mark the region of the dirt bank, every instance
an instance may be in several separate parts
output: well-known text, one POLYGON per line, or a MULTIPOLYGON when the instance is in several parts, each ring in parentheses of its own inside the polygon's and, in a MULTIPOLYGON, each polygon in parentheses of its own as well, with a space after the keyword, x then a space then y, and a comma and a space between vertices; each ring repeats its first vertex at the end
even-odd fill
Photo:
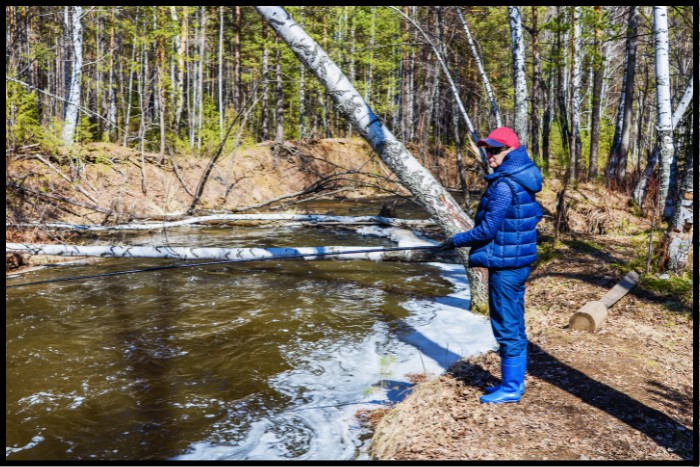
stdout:
MULTIPOLYGON (((570 316, 587 301, 601 298, 631 266, 639 265, 648 222, 627 213, 624 200, 616 195, 607 200, 591 186, 583 186, 575 195, 579 208, 569 219, 575 235, 566 235, 555 248, 551 238, 551 223, 543 225, 541 260, 529 279, 526 300, 526 324, 530 341, 526 393, 519 404, 482 405, 478 400, 485 386, 500 381, 500 360, 493 352, 454 364, 442 377, 420 382, 406 399, 377 419, 371 453, 378 459, 422 460, 431 459, 491 460, 603 460, 666 461, 691 460, 698 434, 693 431, 694 418, 693 373, 694 332, 691 289, 675 290, 671 281, 660 285, 651 275, 612 308, 601 330, 591 334, 567 329, 570 316), (606 215, 600 218, 606 235, 588 235, 587 207, 595 204, 606 215)), ((543 205, 552 213, 555 192, 549 188, 542 194, 543 205)))

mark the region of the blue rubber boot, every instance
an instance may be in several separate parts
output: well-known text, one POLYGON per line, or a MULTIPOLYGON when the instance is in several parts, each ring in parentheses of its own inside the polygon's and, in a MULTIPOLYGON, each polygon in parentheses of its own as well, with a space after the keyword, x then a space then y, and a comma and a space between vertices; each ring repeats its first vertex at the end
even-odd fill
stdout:
POLYGON ((501 363, 502 373, 502 383, 499 388, 490 394, 481 396, 480 401, 483 403, 495 403, 518 402, 520 401, 522 394, 519 389, 522 384, 524 379, 524 373, 522 369, 524 365, 524 357, 521 355, 517 357, 503 358, 501 363))
MULTIPOLYGON (((527 366, 527 347, 522 352, 519 357, 520 358, 519 362, 522 366, 521 371, 523 376, 518 390, 522 396, 525 392, 524 379, 527 366)), ((484 387, 486 394, 490 394, 494 392, 500 388, 502 384, 496 384, 498 385, 484 387)))

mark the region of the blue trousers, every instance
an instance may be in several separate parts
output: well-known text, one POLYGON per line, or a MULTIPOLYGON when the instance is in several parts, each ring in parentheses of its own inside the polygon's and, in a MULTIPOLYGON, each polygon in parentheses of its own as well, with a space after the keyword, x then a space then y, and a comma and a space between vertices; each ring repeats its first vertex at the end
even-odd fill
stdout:
POLYGON ((525 329, 524 309, 525 283, 532 269, 528 266, 523 268, 505 269, 489 269, 489 298, 490 316, 493 333, 500 346, 499 351, 501 358, 518 357, 527 346, 527 337, 525 329))

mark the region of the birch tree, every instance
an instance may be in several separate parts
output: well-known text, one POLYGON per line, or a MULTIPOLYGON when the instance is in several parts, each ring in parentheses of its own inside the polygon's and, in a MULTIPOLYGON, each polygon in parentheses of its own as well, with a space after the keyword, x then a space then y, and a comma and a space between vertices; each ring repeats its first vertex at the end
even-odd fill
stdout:
POLYGON ((487 75, 483 67, 483 65, 467 24, 464 18, 460 7, 456 7, 457 12, 463 27, 471 51, 488 97, 491 104, 491 110, 496 122, 496 127, 501 127, 502 125, 500 116, 494 95, 487 75))
POLYGON ((694 148, 691 144, 685 165, 686 171, 682 182, 679 199, 674 208, 669 224, 665 239, 666 251, 664 256, 666 270, 672 272, 680 272, 686 268, 690 251, 692 250, 693 236, 694 192, 694 148))
POLYGON ((67 102, 65 108, 65 116, 62 134, 62 139, 65 144, 71 146, 74 141, 75 132, 79 122, 79 110, 81 98, 83 55, 83 44, 82 21, 83 10, 81 6, 73 6, 71 7, 66 7, 65 24, 66 29, 71 32, 71 43, 72 47, 71 68, 69 83, 69 90, 67 102))
POLYGON ((605 55, 602 51, 601 31, 602 11, 602 6, 595 6, 595 22, 593 62, 593 78, 591 128, 591 141, 587 179, 593 180, 597 177, 598 155, 600 127, 600 118, 602 103, 602 91, 605 66, 605 55))
POLYGON ((513 129, 518 136, 519 140, 522 145, 527 145, 528 141, 528 114, 525 54, 521 13, 517 6, 508 6, 509 18, 511 33, 513 64, 514 104, 514 122, 513 129))
POLYGON ((571 59, 570 63, 571 71, 570 103, 571 115, 571 129, 569 146, 570 152, 569 181, 575 181, 580 173, 580 148, 581 144, 580 137, 579 111, 580 103, 580 89, 581 77, 579 51, 581 48, 580 37, 581 39, 580 7, 571 7, 571 23, 573 27, 573 32, 570 36, 570 49, 571 59))
MULTIPOLYGON (((296 55, 320 81, 332 97, 339 112, 350 121, 360 136, 367 141, 385 163, 397 176, 399 180, 415 197, 418 202, 425 208, 447 235, 452 235, 473 227, 473 222, 452 197, 435 179, 430 172, 421 165, 406 148, 382 123, 352 84, 327 54, 291 17, 283 8, 275 6, 256 6, 256 10, 264 18, 296 55)), ((484 271, 467 268, 472 292, 472 306, 476 309, 487 309, 486 279, 484 271)), ((468 263, 468 250, 459 248, 458 253, 466 267, 468 263)))
POLYGON ((615 135, 608 162, 606 174, 606 181, 609 187, 621 183, 626 173, 627 155, 629 150, 630 132, 632 117, 634 84, 636 69, 636 56, 638 29, 638 6, 631 6, 628 16, 628 23, 626 44, 625 67, 619 105, 615 135))
MULTIPOLYGON (((633 192, 633 200, 641 207, 646 193, 648 182, 657 166, 659 159, 659 148, 657 144, 649 157, 645 168, 633 192)), ((689 105, 693 98, 694 78, 691 76, 683 95, 674 112, 672 118, 672 125, 674 132, 677 128, 689 105)))
POLYGON ((669 72, 667 6, 654 6, 654 23, 657 102, 657 143, 659 150, 661 164, 660 171, 659 202, 665 202, 669 187, 671 163, 674 151, 669 72))
POLYGON ((485 152, 476 146, 476 142, 479 138, 472 122, 467 113, 463 103, 460 98, 458 90, 455 84, 449 69, 442 54, 439 49, 421 27, 411 18, 398 9, 392 6, 388 7, 402 15, 408 21, 421 33, 426 41, 432 48, 437 60, 441 67, 449 83, 454 98, 459 108, 460 112, 471 135, 471 147, 474 154, 479 155, 482 162, 486 168, 486 159, 485 152))

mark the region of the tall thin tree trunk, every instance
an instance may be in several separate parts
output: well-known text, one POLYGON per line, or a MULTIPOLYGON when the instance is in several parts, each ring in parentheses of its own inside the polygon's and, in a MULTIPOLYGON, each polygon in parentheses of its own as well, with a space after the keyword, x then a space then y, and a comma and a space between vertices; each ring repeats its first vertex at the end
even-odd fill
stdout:
POLYGON ((518 136, 521 145, 528 145, 528 118, 527 87, 525 65, 525 54, 522 23, 521 13, 517 6, 508 6, 513 62, 514 104, 514 120, 513 129, 518 136))
MULTIPOLYGON (((307 118, 305 104, 305 67, 302 62, 300 64, 299 73, 300 71, 299 90, 299 138, 303 139, 307 137, 306 132, 306 122, 307 118)), ((304 20, 305 8, 304 6, 300 6, 300 26, 304 29, 304 20)))
POLYGON ((623 108, 619 145, 612 147, 610 161, 608 165, 608 173, 609 183, 623 184, 626 174, 627 158, 629 149, 630 133, 632 115, 633 101, 634 81, 636 69, 636 56, 638 29, 638 6, 631 6, 628 17, 628 25, 626 47, 625 69, 623 81, 624 90, 621 99, 620 108, 623 108))
POLYGON ((202 139, 203 117, 204 70, 205 62, 206 38, 206 28, 207 14, 205 6, 200 6, 200 23, 199 46, 198 86, 198 99, 196 103, 197 113, 197 145, 198 151, 201 151, 202 139))
POLYGON ((284 99, 282 78, 281 57, 281 48, 279 42, 279 37, 276 37, 275 41, 276 49, 276 63, 275 67, 276 81, 276 115, 275 120, 276 124, 275 139, 275 144, 283 144, 284 140, 284 99))
MULTIPOLYGON (((156 40, 156 61, 158 81, 159 120, 160 132, 160 146, 159 155, 161 164, 164 158, 166 146, 166 88, 166 54, 165 37, 163 33, 158 33, 156 40)), ((159 11, 162 7, 156 7, 158 19, 164 14, 159 11)))
POLYGON ((531 133, 531 140, 532 140, 530 152, 538 163, 541 159, 540 150, 540 103, 542 94, 544 87, 541 74, 541 65, 539 45, 539 40, 538 17, 537 6, 532 6, 532 45, 533 57, 532 80, 533 91, 532 96, 531 133))
POLYGON ((660 169, 659 202, 664 203, 668 194, 670 179, 670 172, 674 149, 671 104, 668 47, 668 23, 666 6, 654 6, 654 22, 657 94, 657 144, 659 149, 661 164, 660 169))
MULTIPOLYGON (((487 168, 485 152, 475 145, 479 138, 472 122, 467 113, 449 69, 439 49, 421 27, 411 18, 398 9, 390 6, 389 8, 399 13, 417 29, 432 48, 438 62, 441 67, 450 86, 453 96, 459 107, 462 116, 469 131, 471 138, 470 144, 473 152, 481 160, 483 168, 487 168)), ((430 99, 430 110, 428 114, 429 118, 434 110, 437 97, 437 88, 439 84, 439 74, 436 72, 430 99)))
POLYGON ((486 92, 491 104, 491 108, 495 121, 496 127, 503 127, 495 98, 488 77, 486 73, 467 24, 462 13, 461 8, 456 7, 457 12, 462 24, 473 56, 477 65, 479 73, 484 85, 486 92))
POLYGON ((219 44, 218 67, 218 102, 219 118, 220 136, 222 140, 225 131, 224 126, 224 112, 223 89, 223 50, 224 46, 223 42, 224 32, 224 7, 219 5, 219 44))
POLYGON ((269 139, 269 71, 268 57, 269 53, 267 45, 268 27, 267 22, 263 21, 262 28, 262 36, 263 44, 262 61, 263 89, 262 106, 261 139, 264 141, 269 139))
POLYGON ((595 6, 595 16, 596 20, 594 36, 593 79, 591 129, 591 140, 589 162, 587 177, 590 180, 594 180, 597 176, 598 155, 600 128, 601 98, 605 63, 604 61, 605 55, 602 51, 601 40, 601 32, 602 6, 595 6))
MULTIPOLYGON (((281 7, 267 7, 257 6, 256 9, 298 57, 317 77, 326 89, 330 91, 339 110, 345 118, 351 120, 355 129, 373 148, 387 165, 398 177, 402 184, 408 188, 447 234, 453 234, 473 227, 473 223, 447 191, 441 187, 427 169, 425 169, 379 120, 342 72, 312 38, 305 33, 281 7)), ((484 271, 477 271, 468 267, 467 272, 470 280, 472 296, 472 307, 476 309, 486 309, 487 305, 484 271)), ((468 261, 468 252, 463 249, 458 249, 458 253, 466 265, 468 261)))
POLYGON ((242 97, 241 66, 241 9, 240 5, 235 5, 235 14, 236 30, 234 38, 234 99, 236 111, 238 114, 242 111, 241 107, 242 97))
MULTIPOLYGON (((659 161, 659 148, 657 144, 649 156, 648 161, 640 179, 635 188, 633 194, 633 198, 638 205, 642 206, 646 193, 648 182, 652 175, 659 161)), ((683 95, 674 112, 672 118, 672 126, 675 132, 693 97, 693 88, 694 78, 691 76, 683 95)))
POLYGON ((73 145, 75 133, 79 122, 79 110, 81 99, 83 55, 83 46, 82 17, 83 11, 81 6, 74 6, 70 8, 70 18, 65 27, 71 31, 71 43, 72 47, 71 66, 71 72, 69 82, 69 91, 66 106, 64 124, 62 134, 63 143, 68 146, 73 145))
POLYGON ((573 31, 570 36, 571 77, 570 98, 571 122, 571 130, 569 146, 570 154, 569 179, 571 182, 575 181, 580 173, 580 153, 579 116, 579 109, 580 67, 578 50, 580 47, 580 16, 579 7, 571 6, 571 24, 573 27, 573 31))
POLYGON ((694 147, 691 143, 685 165, 686 171, 682 181, 679 199, 675 205, 670 220, 665 242, 666 249, 665 260, 665 270, 673 272, 680 272, 686 269, 690 252, 692 251, 693 238, 694 192, 694 147))
MULTIPOLYGON (((187 6, 182 6, 182 17, 179 35, 175 36, 178 48, 177 58, 175 96, 175 131, 178 136, 180 135, 181 121, 184 104, 185 90, 185 72, 186 66, 185 62, 187 53, 188 33, 188 16, 189 14, 187 6)), ((171 7, 171 12, 174 22, 178 21, 177 16, 176 7, 171 7)))

